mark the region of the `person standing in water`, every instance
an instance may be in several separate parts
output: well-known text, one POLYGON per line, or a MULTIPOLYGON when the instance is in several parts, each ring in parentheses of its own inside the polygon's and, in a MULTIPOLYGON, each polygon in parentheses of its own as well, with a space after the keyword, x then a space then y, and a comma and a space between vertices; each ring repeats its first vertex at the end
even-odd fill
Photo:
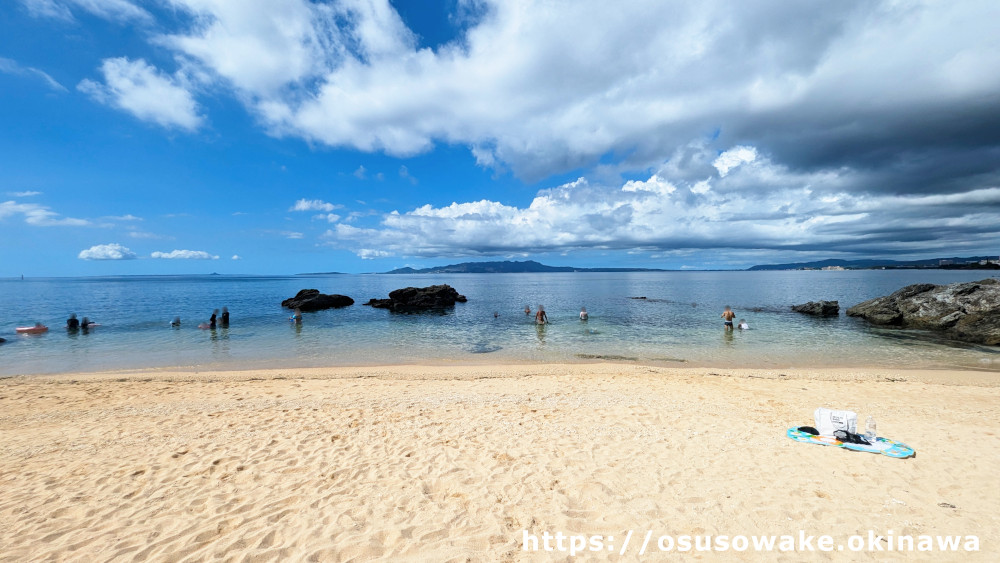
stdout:
POLYGON ((529 316, 531 312, 530 306, 528 305, 526 305, 524 311, 527 317, 528 316, 529 316))
POLYGON ((217 321, 218 309, 214 309, 209 321, 209 328, 211 329, 215 329, 217 325, 217 321))
POLYGON ((741 330, 749 330, 749 326, 745 319, 740 319, 739 323, 738 324, 738 328, 741 330))
POLYGON ((295 308, 293 314, 293 315, 289 320, 297 324, 302 322, 302 314, 300 309, 299 308, 295 308))
POLYGON ((181 320, 179 316, 178 316, 169 324, 173 327, 179 327, 181 324, 181 320))
POLYGON ((729 305, 726 305, 724 311, 721 316, 724 321, 724 327, 725 331, 732 331, 734 327, 733 319, 735 318, 735 314, 729 305))
POLYGON ((230 319, 230 314, 227 307, 223 307, 221 317, 221 324, 223 328, 228 328, 230 319))
POLYGON ((538 325, 543 325, 548 323, 548 318, 543 306, 539 304, 536 314, 535 318, 538 325))
POLYGON ((72 313, 66 323, 66 328, 70 330, 75 330, 79 329, 80 325, 80 321, 77 319, 77 315, 74 313, 72 313))
POLYGON ((581 307, 581 311, 579 316, 581 321, 586 321, 589 319, 589 315, 585 307, 581 307))

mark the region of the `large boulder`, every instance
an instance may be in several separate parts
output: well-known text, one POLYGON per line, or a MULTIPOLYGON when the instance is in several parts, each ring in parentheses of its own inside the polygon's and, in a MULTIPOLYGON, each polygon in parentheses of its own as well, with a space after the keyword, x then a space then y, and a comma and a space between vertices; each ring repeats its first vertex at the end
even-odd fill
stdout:
POLYGON ((389 299, 372 299, 364 304, 377 308, 383 308, 399 312, 426 310, 453 307, 456 302, 466 302, 467 298, 448 285, 444 284, 421 288, 409 287, 395 290, 389 293, 389 299))
POLYGON ((292 309, 298 308, 302 311, 315 311, 333 308, 338 308, 352 305, 355 301, 347 296, 336 294, 322 294, 318 289, 303 289, 298 292, 295 297, 284 300, 280 305, 292 309))
POLYGON ((804 304, 794 305, 791 307, 793 311, 809 315, 818 316, 839 316, 839 302, 835 300, 833 301, 811 301, 804 304))
POLYGON ((849 316, 863 318, 876 325, 937 331, 950 338, 962 341, 995 346, 1000 344, 1000 279, 986 279, 980 281, 945 285, 921 284, 908 286, 890 295, 863 302, 846 310, 849 316))

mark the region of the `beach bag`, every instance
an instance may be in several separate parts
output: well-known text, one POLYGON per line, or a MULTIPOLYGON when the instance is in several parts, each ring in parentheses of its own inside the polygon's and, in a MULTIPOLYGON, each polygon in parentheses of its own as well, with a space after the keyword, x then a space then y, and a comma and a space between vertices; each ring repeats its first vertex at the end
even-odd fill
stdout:
POLYGON ((857 415, 854 411, 840 410, 836 410, 820 407, 814 412, 815 426, 821 436, 833 436, 837 430, 841 430, 855 434, 857 427, 857 415))

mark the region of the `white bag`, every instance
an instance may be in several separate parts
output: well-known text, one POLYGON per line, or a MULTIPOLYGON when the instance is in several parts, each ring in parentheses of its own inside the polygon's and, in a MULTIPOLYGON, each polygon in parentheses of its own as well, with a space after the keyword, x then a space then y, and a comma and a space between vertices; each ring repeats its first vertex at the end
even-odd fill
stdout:
POLYGON ((838 410, 833 410, 821 407, 814 412, 815 426, 821 436, 833 436, 834 432, 838 430, 844 430, 853 434, 857 433, 857 415, 854 411, 838 410))

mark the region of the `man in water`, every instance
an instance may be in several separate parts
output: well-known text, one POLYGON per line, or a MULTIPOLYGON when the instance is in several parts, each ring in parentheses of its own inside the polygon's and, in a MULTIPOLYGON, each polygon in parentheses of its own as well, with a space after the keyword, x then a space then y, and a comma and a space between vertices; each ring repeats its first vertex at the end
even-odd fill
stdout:
POLYGON ((585 307, 581 307, 581 311, 579 316, 581 321, 586 321, 590 318, 587 312, 585 307))
POLYGON ((79 329, 80 325, 80 321, 77 319, 77 315, 74 313, 70 315, 70 316, 66 323, 66 328, 70 330, 74 330, 79 329))
POLYGON ((724 320, 724 327, 726 331, 732 331, 734 327, 733 319, 735 318, 735 314, 729 305, 726 305, 724 311, 721 316, 724 320))
POLYGON ((228 328, 230 319, 230 314, 227 307, 223 307, 221 317, 221 324, 223 328, 228 328))
POLYGON ((541 325, 547 324, 548 322, 547 316, 543 308, 540 304, 536 313, 536 324, 541 325))
POLYGON ((527 317, 531 312, 530 306, 526 305, 524 311, 527 317))
POLYGON ((210 318, 209 322, 209 326, 211 329, 215 329, 217 325, 217 316, 219 311, 216 309, 217 310, 213 310, 213 312, 210 318))

